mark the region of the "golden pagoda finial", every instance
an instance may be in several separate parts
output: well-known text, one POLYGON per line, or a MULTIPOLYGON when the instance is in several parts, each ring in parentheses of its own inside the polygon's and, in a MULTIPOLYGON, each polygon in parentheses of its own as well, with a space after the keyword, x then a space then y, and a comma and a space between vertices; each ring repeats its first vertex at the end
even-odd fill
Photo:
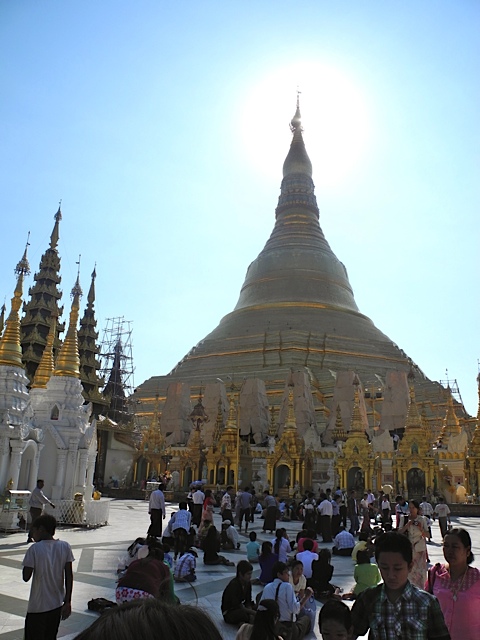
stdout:
POLYGON ((301 117, 299 101, 300 90, 297 90, 297 98, 295 114, 290 123, 290 129, 293 135, 291 145, 283 166, 283 177, 295 174, 303 174, 312 177, 312 165, 305 148, 302 134, 303 128, 301 122, 301 117))
POLYGON ((332 438, 334 442, 339 441, 345 441, 347 438, 347 434, 344 428, 343 422, 341 414, 340 404, 337 404, 336 411, 336 415, 335 426, 332 434, 332 438))
POLYGON ((448 388, 447 407, 446 414, 441 432, 442 442, 445 442, 443 437, 447 436, 459 434, 461 433, 461 428, 459 420, 455 412, 453 401, 453 396, 451 392, 450 388, 448 388))
POLYGON ((275 413, 275 407, 272 405, 270 408, 270 422, 269 426, 268 435, 270 437, 276 437, 278 432, 275 413))
POLYGON ((59 223, 62 218, 61 207, 61 200, 60 200, 58 209, 54 217, 55 221, 55 224, 51 234, 50 247, 52 249, 56 249, 58 243, 59 237, 59 223))
POLYGON ((46 388, 48 382, 54 370, 54 361, 53 346, 56 333, 56 315, 52 312, 49 332, 47 336, 47 341, 38 367, 35 373, 32 389, 35 388, 46 388))
POLYGON ((421 418, 419 413, 416 401, 414 383, 415 377, 412 367, 407 376, 409 387, 409 405, 406 418, 405 428, 410 430, 416 428, 422 428, 422 423, 421 418))
POLYGON ((79 369, 80 365, 78 346, 77 326, 79 314, 79 301, 82 294, 77 275, 77 280, 72 290, 71 294, 73 298, 70 314, 69 325, 66 336, 59 353, 57 359, 54 372, 54 376, 64 376, 77 378, 81 377, 79 369))
POLYGON ((28 239, 22 258, 15 268, 15 274, 18 276, 13 298, 11 300, 11 311, 5 323, 5 329, 0 340, 0 365, 11 365, 23 368, 22 357, 22 351, 20 341, 20 320, 19 313, 22 302, 23 286, 24 276, 30 274, 30 269, 27 257, 27 251, 29 244, 28 239))
POLYGON ((294 409, 293 385, 289 385, 288 396, 288 404, 287 417, 285 425, 285 428, 291 430, 296 430, 297 427, 295 414, 294 409))
POLYGON ((354 393, 354 402, 351 421, 351 425, 350 432, 364 433, 364 426, 361 418, 360 409, 360 383, 356 374, 354 378, 353 384, 355 388, 354 393))
POLYGON ((237 427, 236 420, 236 412, 235 399, 233 393, 232 393, 229 398, 229 413, 228 418, 226 424, 227 427, 231 428, 235 428, 237 427))
POLYGON ((219 442, 223 429, 224 423, 223 416, 222 399, 219 397, 217 414, 215 428, 213 436, 213 444, 215 445, 219 442))

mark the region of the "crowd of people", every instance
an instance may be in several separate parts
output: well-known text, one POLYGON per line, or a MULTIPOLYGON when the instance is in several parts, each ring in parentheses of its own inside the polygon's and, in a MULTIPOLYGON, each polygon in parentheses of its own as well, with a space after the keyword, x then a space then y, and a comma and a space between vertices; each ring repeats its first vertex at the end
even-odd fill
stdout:
MULTIPOLYGON (((195 487, 166 522, 165 499, 161 485, 151 493, 149 504, 150 524, 146 538, 136 538, 129 548, 123 565, 119 567, 116 591, 117 606, 78 637, 87 640, 109 636, 119 624, 118 638, 137 620, 168 618, 165 628, 188 629, 190 622, 197 627, 189 636, 159 634, 161 638, 173 637, 212 638, 221 637, 210 618, 198 609, 181 605, 175 590, 175 583, 192 583, 196 580, 197 560, 202 553, 205 566, 235 566, 235 575, 225 587, 219 606, 225 623, 237 627, 237 640, 264 638, 300 640, 314 630, 319 606, 318 626, 324 638, 355 638, 368 632, 373 639, 404 638, 414 640, 426 638, 469 640, 480 638, 480 570, 471 566, 473 560, 472 545, 469 532, 460 527, 451 528, 449 508, 442 499, 434 507, 425 496, 421 502, 397 496, 393 505, 388 494, 367 492, 361 497, 339 490, 321 492, 317 500, 311 492, 289 514, 302 520, 302 529, 292 539, 283 525, 277 498, 266 491, 258 502, 247 486, 237 493, 229 486, 220 499, 200 486, 195 487), (432 521, 439 518, 445 562, 428 568, 428 544, 432 539, 432 521), (335 557, 352 558, 352 586, 347 594, 334 584, 335 557), (256 515, 262 522, 262 533, 269 538, 258 542, 256 531, 247 532, 256 515), (243 530, 249 539, 241 549, 239 534, 243 530), (215 509, 219 509, 221 524, 217 528, 214 517, 215 509), (254 584, 262 588, 255 598, 251 595, 254 584), (232 552, 247 556, 232 562, 232 552), (256 564, 260 570, 258 578, 251 577, 256 564), (183 611, 183 619, 177 621, 178 611, 183 611)), ((26 638, 30 632, 44 620, 47 627, 70 615, 73 555, 68 545, 62 545, 59 559, 52 555, 56 519, 51 516, 41 516, 32 524, 31 535, 35 542, 24 557, 23 580, 32 579, 32 607, 39 609, 41 573, 47 561, 56 569, 55 588, 59 602, 52 619, 51 611, 28 610, 26 638)), ((143 637, 139 629, 135 637, 143 637)))

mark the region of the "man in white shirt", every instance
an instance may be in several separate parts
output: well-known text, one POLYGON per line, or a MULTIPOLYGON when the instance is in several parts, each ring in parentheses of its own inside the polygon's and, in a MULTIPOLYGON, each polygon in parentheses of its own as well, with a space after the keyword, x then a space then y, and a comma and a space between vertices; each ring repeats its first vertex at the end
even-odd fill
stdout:
POLYGON ((323 542, 332 542, 331 521, 333 510, 332 504, 324 492, 320 496, 321 501, 317 508, 318 515, 317 532, 322 535, 323 542))
POLYGON ((342 556, 351 556, 356 541, 353 535, 341 527, 341 528, 334 540, 334 546, 332 549, 332 554, 342 556))
POLYGON ((68 618, 71 614, 71 602, 73 583, 72 565, 74 558, 70 545, 64 541, 54 539, 56 524, 55 518, 50 515, 43 515, 36 519, 32 527, 32 536, 36 543, 27 550, 23 563, 22 577, 26 583, 33 577, 27 611, 24 636, 25 640, 37 640, 41 638, 56 638, 60 621, 68 618))
POLYGON ((422 501, 420 504, 421 514, 427 518, 427 523, 428 527, 429 535, 428 541, 430 542, 432 538, 431 525, 431 520, 434 514, 433 506, 428 501, 426 496, 423 496, 422 501))
POLYGON ((305 605, 313 593, 311 588, 306 588, 304 597, 299 601, 297 601, 293 587, 289 581, 289 571, 287 565, 281 562, 276 562, 273 566, 272 571, 272 575, 276 576, 274 581, 265 586, 262 596, 262 600, 269 599, 277 601, 279 608, 280 615, 279 622, 280 627, 278 633, 284 638, 291 638, 291 640, 300 640, 311 630, 311 624, 308 616, 303 616, 296 621, 296 616, 305 605))
POLYGON ((205 495, 201 489, 197 488, 194 492, 192 497, 193 501, 192 522, 193 525, 199 526, 201 522, 203 506, 205 499, 205 495))
POLYGON ((303 545, 304 551, 297 553, 296 560, 302 561, 303 567, 303 574, 308 581, 312 576, 312 562, 318 560, 319 558, 318 554, 312 551, 314 545, 313 540, 309 539, 305 539, 303 545))
POLYGON ((443 540, 447 532, 447 519, 450 524, 450 510, 443 497, 439 497, 439 503, 435 507, 433 517, 433 519, 438 516, 441 534, 443 540))
POLYGON ((231 521, 225 519, 222 524, 222 532, 221 536, 222 542, 222 548, 226 550, 232 549, 234 550, 240 548, 239 536, 236 530, 232 525, 231 521))
POLYGON ((165 501, 163 492, 162 490, 164 485, 160 484, 157 489, 151 492, 149 504, 149 511, 151 523, 147 533, 148 536, 158 537, 162 537, 162 516, 164 520, 166 516, 165 505, 165 501))
MULTIPOLYGON (((50 504, 54 509, 55 506, 45 495, 42 490, 44 486, 44 482, 42 479, 38 479, 36 488, 32 491, 29 502, 30 510, 29 510, 31 518, 31 526, 35 520, 42 515, 44 504, 50 504)), ((27 544, 33 541, 31 534, 31 528, 28 535, 27 544)))
POLYGON ((232 508, 232 497, 234 493, 234 488, 230 485, 226 487, 226 491, 222 498, 220 508, 221 513, 222 517, 222 521, 227 520, 233 521, 232 508))

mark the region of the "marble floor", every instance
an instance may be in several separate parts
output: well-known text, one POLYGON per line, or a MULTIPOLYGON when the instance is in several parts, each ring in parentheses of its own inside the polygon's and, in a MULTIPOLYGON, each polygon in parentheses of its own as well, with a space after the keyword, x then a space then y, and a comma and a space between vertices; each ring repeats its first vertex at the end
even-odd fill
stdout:
MULTIPOLYGON (((111 500, 109 525, 95 529, 86 529, 75 527, 58 527, 56 537, 69 541, 74 553, 74 584, 72 604, 73 613, 69 619, 61 623, 58 637, 64 640, 71 640, 97 618, 98 614, 88 611, 87 602, 96 596, 114 600, 117 564, 134 538, 145 535, 149 522, 147 502, 128 500, 111 500)), ((23 636, 23 627, 30 587, 30 583, 24 583, 21 574, 21 565, 27 546, 24 533, 0 534, 0 640, 21 640, 23 636)), ((221 593, 228 582, 235 574, 235 567, 204 567, 200 551, 197 569, 198 580, 192 585, 175 585, 176 592, 182 602, 194 604, 204 608, 215 621, 224 639, 233 640, 237 629, 224 623, 220 611, 221 593)), ((353 586, 353 563, 351 559, 335 557, 333 563, 335 568, 333 582, 347 591, 353 586)), ((469 529, 474 544, 473 553, 480 553, 480 518, 458 518, 454 522, 469 529)), ((431 562, 441 561, 442 553, 438 524, 433 525, 433 542, 429 547, 431 562)), ((245 545, 249 539, 242 533, 240 551, 221 552, 234 562, 246 558, 245 545)), ((257 518, 251 529, 257 531, 259 543, 272 537, 261 532, 262 521, 257 518)), ((300 522, 284 523, 290 536, 294 538, 301 527, 300 522)), ((321 637, 317 626, 310 635, 312 639, 321 637)), ((167 505, 167 516, 176 509, 176 505, 167 505)), ((253 596, 260 591, 261 587, 254 586, 253 596)), ((214 519, 218 527, 220 516, 217 512, 214 519)), ((332 546, 321 542, 320 547, 332 546)), ((259 570, 255 569, 254 577, 258 576, 259 570)), ((475 566, 480 566, 475 560, 475 566)))

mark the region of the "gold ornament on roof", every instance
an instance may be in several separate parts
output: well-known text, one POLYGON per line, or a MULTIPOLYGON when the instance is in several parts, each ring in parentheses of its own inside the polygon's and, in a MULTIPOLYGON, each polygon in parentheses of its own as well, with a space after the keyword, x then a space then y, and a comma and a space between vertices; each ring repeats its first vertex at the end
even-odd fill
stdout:
POLYGON ((11 311, 5 324, 5 329, 0 340, 0 365, 11 365, 23 368, 22 357, 22 351, 20 341, 20 321, 19 312, 22 304, 23 284, 24 276, 30 274, 30 269, 27 257, 27 251, 29 244, 28 239, 26 245, 22 258, 15 268, 15 274, 18 276, 13 298, 11 300, 11 311))

